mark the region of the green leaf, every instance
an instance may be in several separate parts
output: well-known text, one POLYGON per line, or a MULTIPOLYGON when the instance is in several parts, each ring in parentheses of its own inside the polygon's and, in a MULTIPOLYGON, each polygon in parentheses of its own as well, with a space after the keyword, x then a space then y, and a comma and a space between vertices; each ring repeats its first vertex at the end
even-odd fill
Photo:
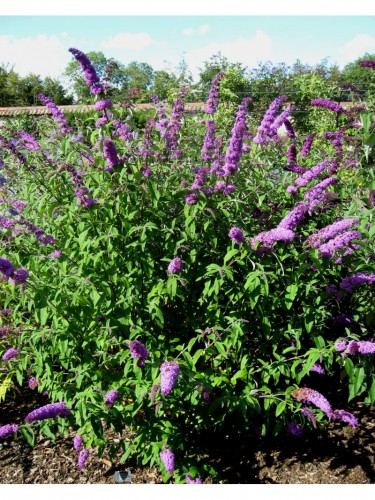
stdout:
POLYGON ((281 401, 277 406, 275 414, 276 417, 280 416, 284 411, 286 407, 286 401, 281 401))
POLYGON ((28 426, 23 426, 19 428, 19 431, 26 440, 31 447, 34 447, 35 441, 35 434, 32 428, 28 426))

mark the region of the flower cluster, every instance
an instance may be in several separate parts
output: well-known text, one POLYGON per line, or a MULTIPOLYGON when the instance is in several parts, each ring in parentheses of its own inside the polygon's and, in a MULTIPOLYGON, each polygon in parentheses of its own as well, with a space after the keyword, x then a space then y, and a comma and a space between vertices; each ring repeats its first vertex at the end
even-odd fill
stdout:
POLYGON ((6 350, 2 357, 3 361, 7 362, 8 361, 18 356, 19 352, 17 349, 13 348, 8 348, 10 349, 6 350))
POLYGON ((28 381, 28 386, 30 389, 34 389, 41 384, 40 383, 33 375, 28 381))
POLYGON ((160 368, 161 375, 160 388, 161 394, 166 397, 172 390, 178 377, 180 370, 178 363, 173 361, 165 361, 160 368))
POLYGON ((14 266, 8 259, 4 258, 0 258, 0 272, 5 278, 9 280, 10 283, 16 285, 20 284, 24 284, 27 280, 29 276, 29 271, 23 268, 20 268, 16 270, 14 266))
POLYGON ((187 484, 203 484, 202 480, 198 477, 194 480, 191 478, 189 474, 187 474, 185 478, 187 484))
POLYGON ((117 390, 112 390, 107 393, 105 398, 105 402, 107 409, 111 408, 117 399, 119 395, 119 391, 117 390))
POLYGON ((319 98, 311 100, 311 106, 316 107, 322 107, 326 109, 330 110, 338 114, 346 113, 345 112, 345 110, 339 105, 335 102, 331 101, 327 99, 319 98))
POLYGON ((113 167, 120 164, 121 162, 118 156, 118 153, 115 145, 110 139, 106 138, 103 143, 103 154, 105 158, 107 161, 107 165, 106 170, 110 171, 108 172, 113 172, 113 167))
POLYGON ((333 411, 331 406, 327 399, 320 393, 317 391, 306 387, 293 390, 291 393, 292 396, 299 401, 305 403, 310 403, 321 409, 330 419, 333 415, 333 411))
POLYGON ((61 111, 53 101, 43 94, 39 93, 38 96, 39 100, 47 107, 53 117, 56 119, 59 126, 62 134, 73 133, 73 128, 69 124, 63 113, 61 111))
POLYGON ((356 417, 352 414, 351 413, 346 411, 347 410, 335 410, 332 415, 334 419, 338 419, 348 423, 352 426, 355 427, 359 426, 358 425, 358 421, 356 417))
POLYGON ((144 364, 144 360, 149 356, 149 352, 147 349, 140 341, 136 340, 132 340, 129 344, 129 348, 131 353, 131 357, 135 359, 139 358, 138 359, 137 365, 139 366, 143 366, 144 364))
POLYGON ((169 474, 173 474, 174 470, 175 462, 175 458, 173 453, 170 449, 166 449, 160 452, 160 458, 164 465, 166 470, 169 474))
POLYGON ((237 227, 232 227, 228 234, 228 235, 235 243, 239 244, 245 241, 245 238, 241 229, 237 227))
POLYGON ((295 233, 292 230, 285 228, 279 226, 279 227, 266 231, 259 233, 258 235, 251 239, 250 244, 253 249, 255 249, 260 245, 266 248, 272 248, 275 242, 280 241, 289 242, 295 237, 295 233))
POLYGON ((295 180, 295 184, 300 187, 304 187, 314 178, 320 175, 327 167, 330 163, 329 161, 324 161, 319 163, 309 170, 305 171, 302 176, 298 178, 295 180))
POLYGON ((103 111, 106 109, 112 108, 113 107, 113 103, 112 101, 107 99, 102 99, 104 100, 97 101, 94 105, 94 109, 98 111, 103 111))
POLYGON ((365 283, 372 285, 375 281, 375 274, 373 273, 368 274, 363 272, 359 273, 355 273, 343 279, 340 285, 341 289, 346 291, 351 294, 353 287, 361 285, 365 283))
POLYGON ((293 231, 299 223, 303 221, 309 209, 309 205, 301 203, 297 205, 282 219, 278 225, 278 228, 287 229, 293 231))
POLYGON ((328 177, 313 187, 304 194, 304 199, 313 201, 316 200, 320 201, 319 198, 325 189, 326 189, 330 186, 338 182, 338 179, 334 177, 328 177))
POLYGON ((228 148, 226 153, 223 171, 224 176, 228 176, 234 173, 238 168, 238 163, 242 154, 242 144, 244 135, 247 130, 246 119, 246 114, 248 105, 251 101, 250 97, 243 99, 236 116, 235 122, 232 130, 228 148))
POLYGON ((299 154, 301 157, 305 157, 309 154, 313 141, 315 137, 315 134, 309 134, 305 140, 305 141, 299 154))
POLYGON ((55 403, 49 404, 32 411, 25 417, 25 422, 31 422, 38 421, 50 418, 55 418, 58 416, 62 417, 66 417, 70 414, 70 410, 64 402, 59 402, 55 403))
POLYGON ((41 147, 36 139, 30 134, 22 130, 20 130, 18 134, 22 139, 23 144, 25 148, 30 150, 33 151, 41 150, 41 147))
POLYGON ((371 341, 358 341, 352 340, 348 342, 345 340, 339 340, 335 342, 335 349, 338 351, 343 353, 343 356, 359 354, 366 355, 375 353, 375 343, 371 341))
POLYGON ((79 50, 74 48, 70 48, 69 50, 75 58, 79 63, 84 74, 87 85, 90 87, 90 92, 95 95, 101 94, 104 90, 104 86, 98 82, 100 81, 95 69, 89 59, 84 53, 79 50))
POLYGON ((214 153, 215 147, 215 135, 216 127, 215 122, 211 120, 207 120, 206 122, 207 128, 201 154, 201 156, 203 160, 207 161, 211 160, 214 153))
POLYGON ((359 220, 354 218, 349 218, 347 219, 339 220, 330 225, 326 226, 315 233, 309 236, 307 240, 310 246, 314 248, 318 248, 324 241, 331 239, 349 229, 354 226, 359 224, 359 220))
POLYGON ((307 407, 303 407, 301 410, 301 413, 305 416, 311 421, 313 426, 315 429, 317 428, 315 415, 312 410, 307 407))
POLYGON ((0 429, 0 439, 3 439, 17 432, 19 427, 17 424, 6 424, 8 425, 1 426, 0 429))
POLYGON ((219 103, 219 88, 220 82, 223 78, 227 76, 224 72, 219 72, 216 76, 212 82, 207 103, 206 105, 205 112, 208 114, 214 114, 219 103))
POLYGON ((76 435, 73 440, 73 446, 74 450, 78 451, 82 448, 83 444, 83 440, 81 435, 76 435))
POLYGON ((85 467, 87 459, 88 459, 89 455, 89 451, 85 449, 84 449, 80 451, 77 462, 80 469, 82 469, 85 467))
POLYGON ((168 272, 171 274, 178 273, 182 272, 183 268, 182 258, 177 257, 173 259, 168 266, 168 272))
POLYGON ((362 60, 364 61, 360 61, 358 64, 363 67, 367 67, 375 70, 375 61, 373 60, 362 60))
POLYGON ((340 251, 341 249, 345 247, 354 240, 362 239, 362 234, 355 230, 353 231, 348 231, 338 235, 334 238, 330 239, 327 243, 320 245, 319 250, 320 254, 325 258, 332 258, 336 252, 340 251))
POLYGON ((278 135, 272 127, 273 123, 275 122, 276 116, 282 104, 286 100, 287 96, 279 96, 272 102, 265 114, 257 131, 257 135, 254 137, 253 142, 257 144, 261 144, 274 138, 278 135))

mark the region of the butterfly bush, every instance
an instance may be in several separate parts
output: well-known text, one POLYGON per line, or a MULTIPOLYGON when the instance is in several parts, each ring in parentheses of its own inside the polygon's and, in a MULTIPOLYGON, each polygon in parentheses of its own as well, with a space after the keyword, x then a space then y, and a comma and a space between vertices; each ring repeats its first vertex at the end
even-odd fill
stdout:
MULTIPOLYGON (((85 53, 71 49, 90 91, 94 111, 66 118, 48 96, 41 97, 50 113, 30 126, 25 120, 19 127, 0 125, 0 228, 2 244, 0 259, 0 352, 5 380, 3 391, 36 391, 47 401, 15 423, 0 427, 0 437, 26 439, 32 446, 38 434, 71 432, 78 466, 83 469, 90 455, 108 454, 110 460, 131 461, 140 466, 159 465, 164 482, 196 484, 222 481, 220 470, 206 460, 204 442, 221 439, 223 432, 250 432, 254 438, 261 435, 318 435, 331 420, 337 425, 362 426, 345 401, 361 402, 364 408, 374 403, 372 384, 374 347, 373 328, 373 159, 365 156, 365 134, 356 109, 347 114, 331 104, 313 103, 320 108, 336 109, 337 116, 313 112, 314 128, 301 134, 300 123, 306 116, 293 120, 293 105, 285 104, 286 96, 275 98, 259 124, 250 108, 251 95, 237 105, 227 99, 222 107, 218 77, 213 84, 205 111, 187 112, 188 87, 177 88, 175 100, 164 102, 152 95, 154 109, 145 114, 135 106, 141 94, 132 88, 121 104, 113 102, 109 89, 110 65, 102 79, 85 53), (336 393, 339 409, 333 407, 328 394, 336 393), (356 134, 354 149, 349 137, 356 134)), ((263 104, 254 102, 255 111, 263 104)))

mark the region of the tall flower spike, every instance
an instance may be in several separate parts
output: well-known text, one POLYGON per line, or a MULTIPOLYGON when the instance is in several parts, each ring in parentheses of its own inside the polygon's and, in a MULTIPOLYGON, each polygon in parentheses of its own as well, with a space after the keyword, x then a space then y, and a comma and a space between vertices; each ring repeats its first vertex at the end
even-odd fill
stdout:
POLYGON ((316 107, 322 107, 326 109, 330 110, 338 114, 342 114, 346 111, 339 105, 335 102, 331 101, 327 99, 317 98, 318 99, 313 99, 311 102, 311 106, 316 107))
POLYGON ((112 390, 108 392, 105 398, 105 402, 106 406, 108 409, 112 407, 114 403, 117 399, 119 395, 119 392, 116 390, 112 390))
POLYGON ((169 449, 166 449, 161 452, 160 453, 160 458, 163 463, 165 467, 167 472, 172 475, 174 471, 175 459, 173 452, 169 449))
POLYGON ((168 267, 168 272, 171 274, 178 273, 182 272, 183 268, 183 264, 181 259, 182 258, 176 257, 171 262, 168 267))
POLYGON ((56 418, 57 416, 64 417, 68 416, 70 414, 70 410, 63 401, 57 403, 49 404, 32 411, 25 418, 25 422, 30 422, 42 420, 50 418, 56 418))
POLYGON ((84 74, 87 85, 90 87, 90 92, 95 95, 101 94, 104 90, 104 86, 99 83, 100 81, 95 69, 89 59, 84 53, 79 50, 74 48, 70 48, 69 50, 75 58, 79 63, 84 74))
POLYGON ((301 388, 293 390, 291 393, 292 396, 299 401, 305 403, 310 403, 321 409, 330 419, 333 415, 333 411, 331 406, 327 399, 321 394, 317 391, 306 387, 307 388, 301 388))
POLYGON ((208 114, 214 114, 219 103, 219 87, 221 79, 227 76, 224 72, 219 72, 216 76, 212 82, 208 100, 206 105, 205 112, 208 114))
POLYGON ((238 167, 238 163, 241 157, 242 153, 242 144, 244 135, 247 130, 246 120, 246 116, 247 108, 252 99, 248 97, 244 99, 239 107, 236 117, 234 125, 229 143, 228 149, 225 156, 225 160, 223 170, 224 176, 228 176, 233 173, 237 171, 238 167))
POLYGON ((78 451, 82 448, 83 442, 82 436, 80 435, 76 435, 73 440, 73 448, 77 451, 78 451))
POLYGON ((160 366, 161 377, 160 388, 162 396, 167 396, 171 392, 178 377, 180 370, 178 363, 173 361, 166 361, 160 366))
POLYGON ((144 364, 144 359, 145 359, 149 356, 149 352, 147 349, 140 341, 136 340, 132 340, 129 344, 129 348, 131 353, 131 357, 135 359, 139 358, 139 360, 138 365, 143 366, 144 364))
POLYGON ((89 456, 89 451, 85 449, 84 449, 80 451, 77 462, 80 469, 83 469, 89 456))
POLYGON ((17 424, 6 424, 8 425, 1 426, 0 429, 0 439, 3 438, 5 438, 17 432, 19 427, 17 424))

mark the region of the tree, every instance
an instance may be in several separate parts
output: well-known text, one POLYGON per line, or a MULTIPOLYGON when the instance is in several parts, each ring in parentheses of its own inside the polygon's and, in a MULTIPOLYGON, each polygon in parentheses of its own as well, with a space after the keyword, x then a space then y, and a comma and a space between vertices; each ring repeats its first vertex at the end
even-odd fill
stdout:
POLYGON ((148 92, 152 86, 155 72, 153 68, 147 63, 134 61, 125 66, 124 73, 126 77, 128 89, 135 87, 140 91, 141 96, 141 100, 149 101, 148 92))
POLYGON ((359 63, 364 60, 375 60, 375 54, 370 54, 366 53, 363 57, 358 58, 357 60, 346 65, 343 70, 341 76, 341 83, 348 84, 346 87, 348 92, 351 96, 351 100, 358 98, 365 101, 371 101, 373 98, 375 87, 375 71, 370 68, 360 66, 359 63))

